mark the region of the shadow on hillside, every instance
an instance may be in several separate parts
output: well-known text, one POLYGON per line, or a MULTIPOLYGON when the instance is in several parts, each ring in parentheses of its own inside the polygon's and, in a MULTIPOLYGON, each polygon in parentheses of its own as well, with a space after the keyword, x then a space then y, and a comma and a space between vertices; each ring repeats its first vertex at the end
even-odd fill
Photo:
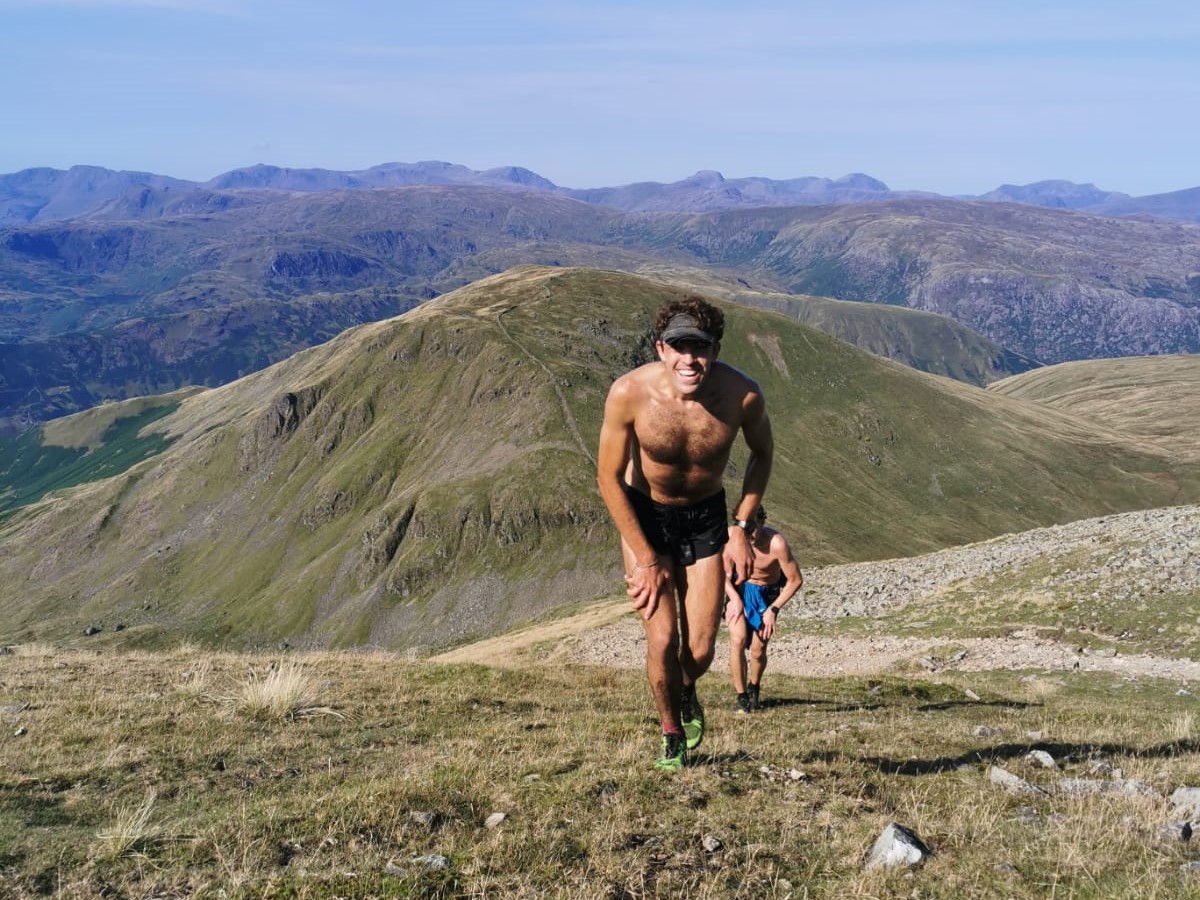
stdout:
MULTIPOLYGON (((889 706, 886 702, 875 701, 858 703, 818 699, 779 697, 771 697, 762 699, 762 711, 792 707, 802 707, 819 708, 828 712, 854 712, 879 710, 889 706)), ((941 711, 962 707, 986 708, 991 707, 1018 710, 1041 704, 1009 700, 971 700, 965 698, 961 700, 954 700, 923 704, 915 708, 920 712, 941 711)))
POLYGON ((803 763, 822 762, 830 763, 851 760, 876 769, 885 774, 918 776, 944 773, 965 766, 992 764, 1023 758, 1033 749, 1044 750, 1056 759, 1077 761, 1104 756, 1131 756, 1144 759, 1169 758, 1182 754, 1200 752, 1200 741, 1180 740, 1147 747, 1118 743, 1063 743, 1036 741, 1002 744, 970 751, 953 756, 945 756, 926 759, 893 759, 885 757, 863 756, 855 758, 850 754, 833 750, 813 751, 800 758, 803 763))
POLYGON ((971 707, 975 708, 992 707, 1019 710, 1044 705, 1040 703, 1030 703, 1021 701, 1005 700, 978 700, 963 699, 925 704, 915 707, 918 712, 942 711, 960 707, 971 707))
POLYGON ((827 712, 868 712, 885 708, 887 704, 875 701, 858 703, 816 699, 777 697, 763 698, 761 704, 763 712, 791 707, 800 707, 819 708, 827 712))

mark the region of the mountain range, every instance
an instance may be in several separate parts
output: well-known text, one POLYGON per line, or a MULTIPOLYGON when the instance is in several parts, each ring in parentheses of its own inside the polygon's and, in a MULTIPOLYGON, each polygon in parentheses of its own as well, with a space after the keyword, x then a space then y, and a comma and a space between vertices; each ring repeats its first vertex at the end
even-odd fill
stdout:
MULTIPOLYGON (((779 182, 737 188, 746 197, 841 197, 834 205, 745 206, 710 212, 629 211, 568 196, 522 169, 479 172, 448 164, 385 165, 359 174, 257 168, 227 175, 201 188, 152 176, 132 194, 111 194, 123 175, 102 170, 28 170, 17 180, 28 210, 54 184, 62 190, 39 208, 78 213, 74 218, 0 228, 0 433, 8 433, 100 403, 197 384, 215 386, 268 365, 356 324, 392 316, 438 295, 519 264, 601 267, 648 274, 677 283, 720 285, 718 296, 783 309, 866 348, 921 369, 982 384, 1040 364, 1076 359, 1200 351, 1200 225, 1141 217, 1120 218, 1028 205, 918 197, 890 198, 880 183, 857 176, 817 185, 779 182), (86 194, 108 211, 83 214, 86 194)), ((634 185, 599 199, 638 207, 662 200, 662 192, 634 185)), ((728 184, 713 173, 702 173, 688 183, 707 192, 728 184)))
MULTIPOLYGON (((611 270, 526 265, 452 291, 393 318, 352 328, 330 341, 221 387, 97 409, 50 423, 0 446, 0 494, 8 507, 0 526, 0 641, 67 640, 87 629, 121 630, 123 642, 150 646, 186 639, 229 646, 366 644, 418 651, 484 636, 572 605, 620 592, 615 535, 595 489, 595 449, 606 392, 614 377, 653 356, 649 325, 657 305, 686 289, 611 270)), ((1192 502, 1200 498, 1200 457, 1177 452, 1177 437, 1074 410, 1069 399, 1048 403, 920 372, 863 351, 777 312, 719 301, 729 318, 721 357, 756 376, 767 397, 778 447, 770 490, 772 518, 803 552, 805 565, 907 555, 1027 528, 1123 510, 1192 502)), ((736 485, 746 458, 739 448, 726 475, 736 485)), ((1148 374, 1171 357, 1129 362, 1148 374)), ((1046 386, 1030 388, 1045 399, 1065 392, 1046 386)), ((1191 407, 1166 403, 1163 417, 1191 407)))
POLYGON ((202 183, 149 173, 111 170, 82 164, 67 170, 36 168, 0 175, 0 225, 84 219, 142 218, 226 208, 237 201, 225 192, 244 190, 272 190, 294 192, 360 190, 419 185, 470 185, 544 191, 629 212, 706 212, 749 207, 845 204, 914 197, 1007 202, 1120 216, 1139 215, 1200 222, 1200 187, 1138 197, 1063 180, 1046 180, 1024 185, 1005 184, 985 194, 947 197, 928 190, 895 191, 879 180, 858 172, 835 179, 813 176, 785 179, 758 177, 725 178, 720 172, 705 169, 675 183, 642 182, 618 186, 581 189, 562 187, 524 167, 508 166, 479 171, 448 162, 424 161, 415 163, 387 163, 363 170, 341 171, 318 168, 289 168, 260 164, 223 173, 202 183))

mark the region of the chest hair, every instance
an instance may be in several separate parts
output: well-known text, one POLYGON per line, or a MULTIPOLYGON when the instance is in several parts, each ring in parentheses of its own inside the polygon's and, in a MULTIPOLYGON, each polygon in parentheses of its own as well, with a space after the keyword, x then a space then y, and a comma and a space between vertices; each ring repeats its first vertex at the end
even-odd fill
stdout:
POLYGON ((733 404, 723 404, 712 410, 701 402, 657 401, 652 402, 636 424, 636 434, 643 453, 650 459, 660 464, 685 467, 700 466, 715 462, 723 465, 736 434, 737 426, 733 420, 733 404))

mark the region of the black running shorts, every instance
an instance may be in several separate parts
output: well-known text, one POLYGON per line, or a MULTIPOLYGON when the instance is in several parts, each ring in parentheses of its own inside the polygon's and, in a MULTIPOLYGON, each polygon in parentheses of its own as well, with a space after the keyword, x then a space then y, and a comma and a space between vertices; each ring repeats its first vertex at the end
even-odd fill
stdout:
POLYGON ((660 504, 628 485, 623 486, 632 504, 643 532, 656 553, 669 555, 675 562, 686 566, 720 552, 728 539, 726 500, 724 489, 695 505, 681 507, 660 504))

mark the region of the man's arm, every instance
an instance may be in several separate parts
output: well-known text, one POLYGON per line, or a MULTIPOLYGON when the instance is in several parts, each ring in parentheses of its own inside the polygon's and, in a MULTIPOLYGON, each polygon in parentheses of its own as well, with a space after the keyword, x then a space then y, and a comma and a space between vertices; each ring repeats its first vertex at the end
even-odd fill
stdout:
POLYGON ((724 609, 724 621, 731 626, 744 614, 744 609, 742 597, 732 583, 727 578, 724 583, 726 597, 724 609))
POLYGON ((614 382, 607 398, 598 451, 598 483, 600 494, 621 537, 627 570, 625 577, 633 607, 647 620, 652 616, 662 595, 670 589, 670 571, 662 565, 642 530, 623 486, 624 472, 629 462, 634 428, 633 412, 635 387, 626 375, 614 382))
POLYGON ((764 613, 761 627, 759 633, 763 640, 769 640, 774 632, 780 610, 799 591, 803 584, 803 576, 787 542, 780 533, 776 533, 771 540, 770 551, 780 560, 781 574, 787 579, 777 597, 764 613))
MULTIPOLYGON (((748 521, 752 520, 760 504, 768 482, 773 462, 773 438, 764 398, 756 384, 746 396, 742 427, 743 435, 750 452, 743 480, 741 496, 733 511, 733 518, 748 521)), ((724 551, 725 567, 736 585, 744 582, 752 570, 754 552, 746 529, 731 525, 729 531, 729 539, 724 551)))

